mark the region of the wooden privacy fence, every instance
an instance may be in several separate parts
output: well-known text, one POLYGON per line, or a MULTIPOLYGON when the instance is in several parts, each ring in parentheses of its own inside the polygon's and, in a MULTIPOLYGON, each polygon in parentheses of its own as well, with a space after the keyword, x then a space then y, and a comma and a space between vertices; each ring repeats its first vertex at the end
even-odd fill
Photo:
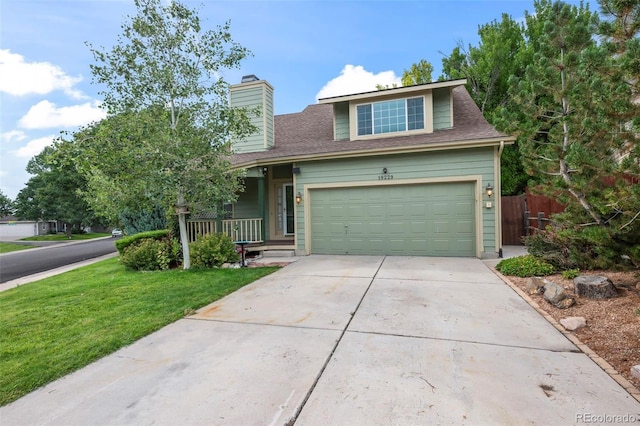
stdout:
POLYGON ((253 218, 249 219, 231 219, 218 221, 216 220, 187 220, 187 232, 189 237, 189 241, 195 241, 198 237, 212 233, 221 232, 226 234, 234 241, 245 241, 254 243, 263 241, 262 226, 262 218, 253 218))
POLYGON ((526 194, 514 196, 505 196, 501 197, 502 207, 502 235, 503 245, 523 245, 522 237, 529 235, 533 232, 544 229, 550 222, 549 218, 552 214, 564 212, 565 207, 553 199, 543 195, 537 195, 533 194, 527 189, 526 194))
POLYGON ((527 216, 526 220, 527 228, 526 230, 528 235, 536 230, 543 230, 550 222, 550 216, 554 214, 564 212, 566 206, 559 203, 554 199, 543 195, 532 194, 527 187, 526 196, 526 204, 527 216))
POLYGON ((528 226, 525 221, 526 203, 526 196, 524 195, 510 196, 505 196, 501 197, 502 207, 502 235, 503 245, 523 245, 522 237, 526 235, 526 226, 528 226))

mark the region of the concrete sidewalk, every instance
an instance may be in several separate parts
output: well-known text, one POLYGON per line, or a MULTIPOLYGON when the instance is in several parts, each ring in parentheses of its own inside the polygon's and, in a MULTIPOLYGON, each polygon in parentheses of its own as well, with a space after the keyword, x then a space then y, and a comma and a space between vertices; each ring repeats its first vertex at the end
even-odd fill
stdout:
POLYGON ((149 424, 165 425, 258 424, 282 425, 373 424, 562 424, 640 422, 640 403, 534 310, 478 259, 366 256, 310 256, 304 258, 99 361, 0 409, 0 422, 3 426, 33 424, 100 425, 149 424))

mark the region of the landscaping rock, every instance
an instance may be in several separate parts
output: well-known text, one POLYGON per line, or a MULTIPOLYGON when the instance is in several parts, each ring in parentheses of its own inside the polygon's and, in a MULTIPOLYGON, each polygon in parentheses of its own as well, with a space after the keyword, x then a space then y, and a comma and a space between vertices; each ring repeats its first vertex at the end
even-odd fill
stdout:
POLYGON ((583 327, 586 326, 586 319, 583 317, 569 317, 561 319, 560 320, 560 324, 566 329, 570 331, 573 331, 583 327))
POLYGON ((640 379, 640 365, 636 365, 632 367, 631 368, 631 375, 636 378, 639 379, 640 379))
POLYGON ((544 291, 544 287, 546 282, 547 281, 539 277, 532 277, 527 280, 525 290, 526 288, 527 293, 531 295, 536 294, 542 294, 544 291))
POLYGON ((607 277, 603 276, 582 275, 575 278, 574 281, 575 292, 578 296, 596 299, 604 299, 618 296, 617 290, 612 282, 607 277))
POLYGON ((570 296, 568 296, 557 303, 553 305, 560 309, 566 309, 574 305, 575 303, 575 298, 570 296))
POLYGON ((546 281, 544 288, 544 299, 554 305, 554 306, 567 297, 567 296, 563 287, 551 281, 546 281))

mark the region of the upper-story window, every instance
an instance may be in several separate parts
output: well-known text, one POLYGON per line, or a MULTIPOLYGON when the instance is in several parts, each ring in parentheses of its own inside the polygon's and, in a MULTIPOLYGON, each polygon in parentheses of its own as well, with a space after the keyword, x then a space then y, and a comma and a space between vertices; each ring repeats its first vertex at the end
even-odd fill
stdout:
POLYGON ((423 97, 412 98, 378 102, 360 105, 357 106, 357 136, 414 130, 424 129, 424 102, 423 97))

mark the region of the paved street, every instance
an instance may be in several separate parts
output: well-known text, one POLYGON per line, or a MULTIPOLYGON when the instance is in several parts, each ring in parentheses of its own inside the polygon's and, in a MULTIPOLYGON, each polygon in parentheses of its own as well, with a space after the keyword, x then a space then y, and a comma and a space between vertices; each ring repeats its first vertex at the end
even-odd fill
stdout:
POLYGON ((12 252, 0 255, 0 283, 5 283, 20 278, 79 262, 116 252, 114 238, 102 238, 93 240, 61 242, 54 244, 49 243, 44 247, 12 252))

